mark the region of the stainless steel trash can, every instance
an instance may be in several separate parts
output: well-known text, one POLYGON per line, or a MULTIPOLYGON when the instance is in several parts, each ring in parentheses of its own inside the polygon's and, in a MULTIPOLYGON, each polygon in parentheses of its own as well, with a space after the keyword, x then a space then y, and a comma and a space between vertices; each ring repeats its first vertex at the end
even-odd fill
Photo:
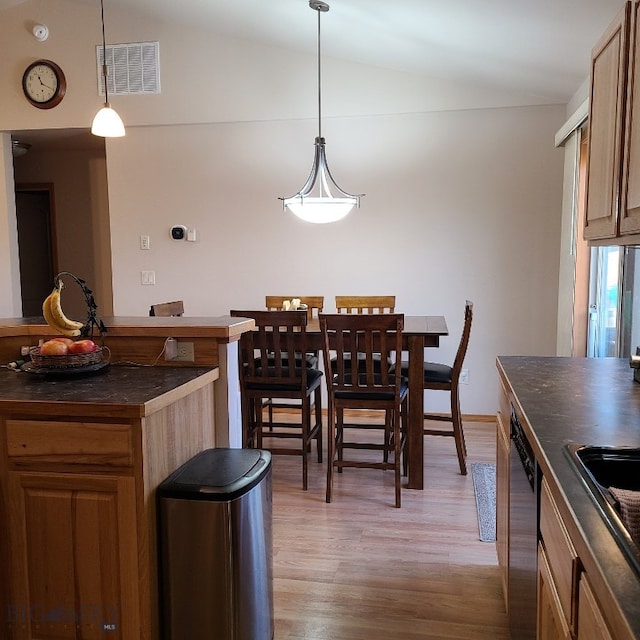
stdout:
POLYGON ((195 456, 170 475, 158 488, 161 607, 163 638, 168 640, 272 640, 273 634, 271 453, 253 449, 208 449, 195 456))

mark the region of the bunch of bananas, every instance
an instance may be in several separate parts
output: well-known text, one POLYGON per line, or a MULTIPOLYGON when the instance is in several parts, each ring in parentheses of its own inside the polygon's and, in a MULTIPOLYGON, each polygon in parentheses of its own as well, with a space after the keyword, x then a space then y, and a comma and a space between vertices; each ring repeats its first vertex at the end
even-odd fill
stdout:
POLYGON ((63 335, 70 337, 75 337, 80 336, 83 323, 72 320, 66 317, 61 307, 61 292, 63 285, 62 280, 57 280, 56 284, 51 292, 43 302, 43 315, 48 325, 63 335))

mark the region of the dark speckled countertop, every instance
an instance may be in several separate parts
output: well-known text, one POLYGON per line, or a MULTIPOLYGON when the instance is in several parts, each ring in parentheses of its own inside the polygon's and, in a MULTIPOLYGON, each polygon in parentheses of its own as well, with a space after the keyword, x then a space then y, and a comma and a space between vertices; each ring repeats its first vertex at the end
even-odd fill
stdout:
POLYGON ((636 637, 640 639, 640 579, 630 566, 612 537, 597 509, 564 452, 565 445, 570 443, 592 445, 640 447, 640 384, 635 382, 627 359, 604 358, 516 357, 498 357, 497 366, 515 396, 519 411, 531 428, 527 433, 544 474, 551 476, 565 497, 597 566, 636 637))
POLYGON ((218 367, 143 367, 112 365, 95 374, 69 377, 49 377, 21 371, 0 370, 0 412, 24 412, 37 405, 41 413, 43 402, 51 415, 102 415, 139 417, 148 415, 177 399, 216 380, 218 376, 218 367))

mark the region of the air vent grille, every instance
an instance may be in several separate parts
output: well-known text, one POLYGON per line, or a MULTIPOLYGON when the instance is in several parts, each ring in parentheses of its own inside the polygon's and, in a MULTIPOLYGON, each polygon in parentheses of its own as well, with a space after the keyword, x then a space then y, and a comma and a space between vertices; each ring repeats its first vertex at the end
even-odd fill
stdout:
MULTIPOLYGON (((153 94, 160 94, 159 52, 159 42, 154 42, 106 45, 106 61, 108 73, 108 89, 109 95, 153 94)), ((102 67, 103 63, 103 49, 100 44, 96 49, 98 92, 101 97, 105 95, 102 67)))

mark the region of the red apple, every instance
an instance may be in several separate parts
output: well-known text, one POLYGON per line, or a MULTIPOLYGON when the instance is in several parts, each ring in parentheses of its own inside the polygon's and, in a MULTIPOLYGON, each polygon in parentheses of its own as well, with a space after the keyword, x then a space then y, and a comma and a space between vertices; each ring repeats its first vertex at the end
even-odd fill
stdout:
POLYGON ((51 340, 61 341, 62 342, 68 346, 66 347, 68 347, 75 342, 71 338, 63 337, 57 337, 51 340))
POLYGON ((95 352, 98 348, 96 344, 92 340, 88 339, 81 340, 75 341, 68 346, 68 352, 73 354, 86 353, 90 353, 95 352))
POLYGON ((39 351, 40 355, 46 356, 57 355, 66 355, 69 351, 69 347, 65 343, 61 341, 56 339, 52 339, 45 342, 41 345, 39 351))

